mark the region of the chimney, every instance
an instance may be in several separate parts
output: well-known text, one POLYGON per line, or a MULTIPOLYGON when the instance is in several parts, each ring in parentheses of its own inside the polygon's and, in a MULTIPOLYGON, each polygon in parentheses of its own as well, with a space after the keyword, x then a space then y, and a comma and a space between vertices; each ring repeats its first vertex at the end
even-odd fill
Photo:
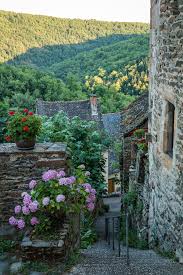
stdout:
POLYGON ((91 107, 92 116, 95 118, 98 118, 98 113, 97 100, 97 96, 94 94, 93 93, 90 97, 90 101, 91 107))

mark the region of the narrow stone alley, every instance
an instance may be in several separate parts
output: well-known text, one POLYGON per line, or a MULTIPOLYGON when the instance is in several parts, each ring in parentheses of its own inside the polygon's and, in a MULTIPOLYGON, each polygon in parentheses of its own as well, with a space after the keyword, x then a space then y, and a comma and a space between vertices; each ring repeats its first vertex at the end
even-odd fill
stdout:
MULTIPOLYGON (((104 239, 105 225, 105 216, 101 216, 103 217, 99 217, 96 223, 96 228, 99 238, 97 242, 91 247, 87 249, 82 251, 80 263, 73 267, 66 275, 122 275, 120 274, 127 275, 183 275, 183 266, 177 263, 170 259, 162 257, 153 251, 151 250, 144 250, 132 249, 131 247, 129 251, 130 255, 130 264, 131 265, 127 266, 126 261, 126 248, 123 246, 121 246, 121 257, 118 256, 118 250, 113 251, 111 244, 110 247, 104 239)), ((120 208, 120 197, 116 198, 108 198, 104 199, 104 204, 109 204, 110 208, 108 215, 112 215, 111 216, 119 214, 120 208)))

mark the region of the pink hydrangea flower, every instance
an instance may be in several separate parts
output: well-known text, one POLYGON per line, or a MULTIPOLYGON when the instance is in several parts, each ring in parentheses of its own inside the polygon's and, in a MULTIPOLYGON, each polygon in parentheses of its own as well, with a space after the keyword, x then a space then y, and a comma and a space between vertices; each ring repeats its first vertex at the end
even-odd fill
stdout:
POLYGON ((37 184, 36 180, 31 180, 29 184, 29 189, 33 189, 37 184))
POLYGON ((42 179, 46 182, 50 180, 56 179, 57 177, 57 171, 55 170, 49 170, 45 172, 44 172, 42 176, 42 179))
POLYGON ((59 179, 59 184, 62 185, 67 185, 67 178, 63 177, 64 178, 59 179))
POLYGON ((18 229, 22 230, 25 226, 25 221, 23 219, 19 219, 17 222, 17 225, 18 229))
POLYGON ((50 198, 49 197, 45 197, 44 199, 43 197, 42 203, 45 207, 46 206, 50 203, 50 198))
POLYGON ((62 170, 58 172, 57 175, 58 178, 65 177, 65 172, 62 170))
POLYGON ((23 201, 24 205, 28 206, 32 201, 32 199, 30 195, 29 194, 25 194, 23 198, 23 201))
POLYGON ((13 216, 12 215, 9 219, 9 224, 13 226, 17 225, 17 219, 13 216))
POLYGON ((19 205, 15 206, 14 210, 15 214, 19 214, 21 211, 21 207, 22 206, 19 205))
POLYGON ((85 174, 86 177, 88 177, 92 174, 88 171, 86 171, 85 174))
POLYGON ((89 196, 92 201, 95 201, 96 197, 94 194, 90 193, 90 195, 89 196))
POLYGON ((26 215, 30 214, 30 211, 28 206, 23 206, 22 208, 22 212, 25 216, 26 215))
POLYGON ((77 179, 73 176, 72 176, 69 178, 71 183, 72 185, 76 180, 77 179))
POLYGON ((27 192, 23 192, 21 195, 21 197, 25 197, 23 196, 28 195, 28 193, 27 192))
POLYGON ((77 179, 73 176, 69 177, 60 179, 60 181, 59 181, 61 185, 68 185, 73 184, 76 180, 77 179))
POLYGON ((57 194, 56 200, 58 203, 61 202, 65 201, 65 196, 61 194, 59 194, 58 196, 57 194))
POLYGON ((31 225, 33 226, 37 224, 39 224, 39 220, 35 217, 32 217, 30 221, 31 225))
POLYGON ((92 188, 91 190, 91 194, 96 195, 96 190, 92 188))
POLYGON ((92 203, 88 203, 87 206, 88 209, 91 213, 93 211, 95 206, 94 203, 90 202, 92 203))
POLYGON ((72 182, 72 181, 69 176, 67 179, 66 177, 66 185, 70 185, 72 182))
POLYGON ((96 198, 95 195, 91 194, 86 198, 86 202, 89 203, 94 202, 96 198))
POLYGON ((38 209, 38 205, 39 205, 37 201, 34 201, 29 204, 29 208, 31 212, 36 212, 38 209))
POLYGON ((86 199, 86 202, 89 203, 93 202, 91 198, 90 197, 89 195, 86 199))
MULTIPOLYGON (((92 188, 91 185, 89 183, 86 183, 81 185, 85 188, 85 191, 86 191, 86 189, 89 190, 89 192, 91 191, 92 188)), ((88 192, 88 191, 87 191, 88 192)))
POLYGON ((78 166, 79 169, 84 170, 85 170, 85 166, 86 165, 82 164, 78 166))

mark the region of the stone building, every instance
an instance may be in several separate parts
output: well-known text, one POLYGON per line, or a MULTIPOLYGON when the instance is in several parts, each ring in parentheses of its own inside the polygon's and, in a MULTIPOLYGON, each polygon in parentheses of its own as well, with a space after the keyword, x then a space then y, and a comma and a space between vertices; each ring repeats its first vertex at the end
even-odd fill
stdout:
POLYGON ((108 151, 106 155, 108 166, 107 164, 108 170, 108 193, 112 193, 115 192, 120 191, 120 160, 118 152, 115 149, 115 144, 119 143, 120 141, 121 135, 120 128, 121 118, 121 114, 122 113, 119 112, 115 113, 110 113, 104 114, 102 115, 102 119, 104 127, 104 129, 108 136, 111 138, 112 144, 108 151))
POLYGON ((150 80, 150 94, 149 98, 150 112, 149 129, 152 139, 149 145, 149 185, 151 191, 149 205, 149 239, 150 243, 155 243, 164 250, 176 252, 178 258, 183 264, 183 0, 151 0, 151 57, 150 80))
POLYGON ((132 134, 135 129, 144 128, 142 129, 147 129, 148 127, 148 93, 144 93, 135 101, 128 106, 128 108, 124 109, 121 114, 121 130, 122 138, 123 150, 121 162, 121 167, 122 179, 123 183, 128 185, 129 177, 129 173, 130 167, 132 163, 133 154, 132 141, 132 134))

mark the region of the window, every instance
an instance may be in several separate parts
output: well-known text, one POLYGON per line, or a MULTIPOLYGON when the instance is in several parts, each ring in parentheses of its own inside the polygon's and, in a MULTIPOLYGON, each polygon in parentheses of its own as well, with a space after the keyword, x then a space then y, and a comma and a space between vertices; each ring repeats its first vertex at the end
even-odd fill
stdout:
POLYGON ((167 101, 165 113, 165 117, 164 132, 164 143, 163 145, 164 153, 170 155, 168 156, 173 157, 174 138, 174 130, 175 112, 175 106, 171 103, 167 101))

